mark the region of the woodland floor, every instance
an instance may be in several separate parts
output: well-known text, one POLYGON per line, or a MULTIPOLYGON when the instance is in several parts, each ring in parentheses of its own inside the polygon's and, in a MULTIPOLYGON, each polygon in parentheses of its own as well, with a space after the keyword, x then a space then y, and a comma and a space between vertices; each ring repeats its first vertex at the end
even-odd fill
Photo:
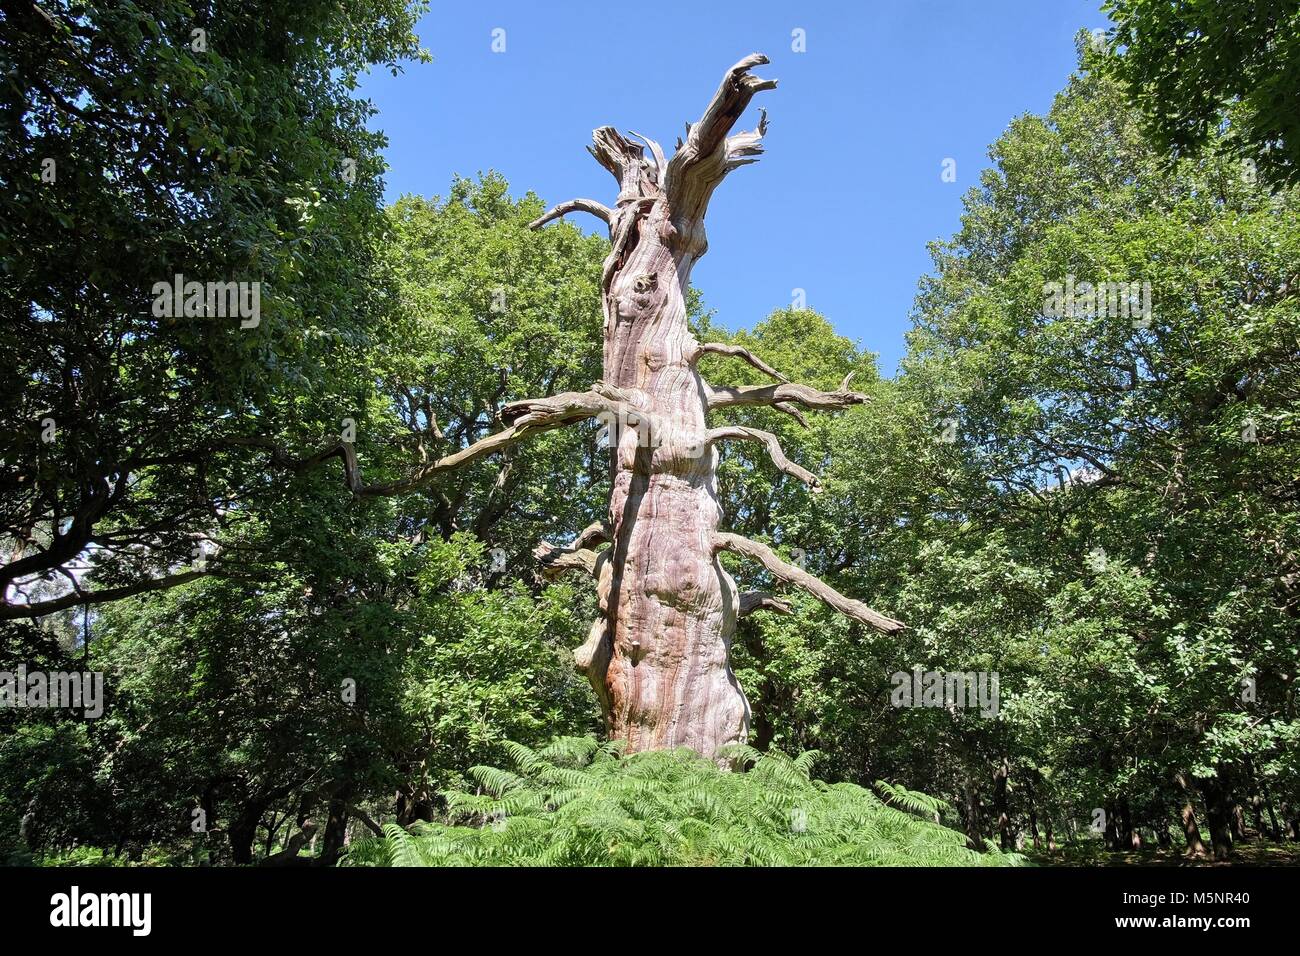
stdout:
POLYGON ((1182 849, 1162 849, 1158 847, 1128 852, 1111 852, 1092 844, 1061 847, 1053 853, 1029 850, 1022 851, 1027 859, 1040 866, 1179 867, 1300 866, 1300 843, 1251 840, 1234 845, 1232 857, 1226 861, 1216 861, 1208 857, 1191 859, 1185 856, 1182 849))

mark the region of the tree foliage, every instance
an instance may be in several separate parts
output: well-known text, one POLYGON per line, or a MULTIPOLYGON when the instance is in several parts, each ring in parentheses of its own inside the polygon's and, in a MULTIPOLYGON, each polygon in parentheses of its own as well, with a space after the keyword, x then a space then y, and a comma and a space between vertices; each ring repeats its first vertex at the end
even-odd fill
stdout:
POLYGON ((1219 146, 1278 182, 1293 185, 1300 181, 1300 122, 1295 105, 1300 89, 1300 4, 1293 0, 1174 0, 1108 0, 1102 7, 1117 25, 1111 35, 1115 55, 1108 67, 1128 85, 1130 101, 1141 110, 1158 143, 1178 155, 1192 154, 1210 144, 1219 146), (1230 106, 1226 138, 1218 135, 1226 106, 1230 106))

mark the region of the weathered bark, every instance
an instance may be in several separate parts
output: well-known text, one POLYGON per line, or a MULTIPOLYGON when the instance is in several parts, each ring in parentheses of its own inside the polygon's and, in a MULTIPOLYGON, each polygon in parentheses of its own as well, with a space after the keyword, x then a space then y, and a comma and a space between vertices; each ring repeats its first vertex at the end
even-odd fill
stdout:
POLYGON ((786 458, 772 434, 738 426, 708 428, 709 409, 741 404, 774 406, 803 419, 795 406, 841 408, 865 401, 865 396, 843 389, 829 394, 789 382, 745 349, 694 340, 687 323, 686 297, 692 268, 707 248, 703 219, 713 190, 731 169, 756 161, 766 127, 765 116, 754 131, 728 135, 755 93, 776 86, 748 72, 768 59, 753 54, 729 69, 705 112, 669 161, 657 142, 636 135, 643 147, 608 126, 595 131, 590 152, 620 183, 612 209, 586 199, 560 204, 533 223, 534 228, 574 210, 593 213, 609 224, 612 245, 602 273, 604 320, 603 385, 620 391, 619 408, 606 416, 612 453, 607 550, 596 554, 591 537, 563 550, 544 545, 537 554, 549 572, 578 568, 596 576, 601 614, 575 658, 602 702, 610 737, 625 741, 629 751, 686 746, 711 756, 725 745, 746 740, 750 717, 748 702, 729 665, 729 649, 738 616, 760 610, 788 611, 781 601, 764 594, 741 595, 717 556, 722 549, 755 557, 779 579, 804 586, 841 611, 885 631, 900 630, 902 625, 844 597, 805 572, 785 564, 762 545, 717 532, 721 514, 715 474, 718 442, 737 439, 762 443, 780 469, 818 489, 816 476, 786 458), (710 352, 737 356, 781 382, 772 388, 713 388, 701 378, 695 363, 710 352))

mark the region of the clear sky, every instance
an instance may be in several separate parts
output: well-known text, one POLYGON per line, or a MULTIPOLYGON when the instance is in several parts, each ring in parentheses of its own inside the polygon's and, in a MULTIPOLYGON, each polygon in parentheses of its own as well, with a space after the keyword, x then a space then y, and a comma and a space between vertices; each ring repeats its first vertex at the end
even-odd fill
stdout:
MULTIPOLYGON (((918 278, 931 267, 926 244, 957 229, 961 197, 988 163, 987 148, 1017 114, 1045 111, 1075 65, 1075 31, 1107 25, 1097 0, 809 0, 658 0, 654 3, 564 2, 435 2, 417 30, 434 63, 411 65, 397 78, 376 71, 361 89, 381 111, 373 123, 389 136, 387 196, 445 194, 452 176, 497 169, 517 196, 532 188, 549 204, 578 196, 613 203, 615 180, 584 151, 593 127, 611 125, 657 138, 669 153, 685 122, 697 120, 727 67, 751 52, 764 52, 773 62, 755 73, 780 79, 779 89, 759 94, 738 128, 753 128, 759 104, 768 109, 767 151, 758 164, 735 170, 714 194, 707 220, 710 249, 692 276, 721 325, 750 328, 773 310, 790 304, 793 288, 805 289, 807 306, 825 314, 837 330, 879 354, 882 374, 891 375, 901 355, 918 278), (955 159, 956 183, 942 181, 943 162, 955 159), (493 30, 504 30, 505 52, 493 52, 493 30), (806 52, 792 50, 795 29, 804 30, 806 52)), ((578 214, 570 219, 589 232, 604 228, 597 220, 578 214)))

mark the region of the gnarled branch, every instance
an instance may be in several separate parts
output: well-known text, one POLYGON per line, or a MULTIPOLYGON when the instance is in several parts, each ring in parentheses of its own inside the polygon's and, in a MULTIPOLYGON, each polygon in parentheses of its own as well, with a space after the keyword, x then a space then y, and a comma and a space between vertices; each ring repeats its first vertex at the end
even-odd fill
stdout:
POLYGON ((739 594, 738 618, 743 618, 753 613, 764 610, 785 615, 791 614, 792 609, 789 603, 767 592, 753 591, 739 594))
POLYGON ((839 409, 867 402, 869 395, 847 390, 852 376, 851 372, 836 391, 824 392, 803 384, 793 383, 759 386, 709 386, 708 403, 709 409, 737 406, 772 406, 789 413, 789 408, 781 408, 782 405, 798 404, 809 408, 822 410, 839 409))
POLYGON ((801 466, 789 460, 782 449, 776 436, 770 432, 743 426, 726 426, 706 432, 706 443, 711 444, 727 439, 745 440, 759 442, 765 445, 769 455, 778 470, 795 477, 807 484, 812 492, 820 493, 822 486, 817 476, 801 466))
POLYGON ((727 138, 725 149, 725 167, 727 171, 756 162, 764 150, 761 141, 765 135, 768 127, 766 110, 760 108, 760 120, 755 130, 743 132, 727 138))
POLYGON ((609 524, 605 521, 599 521, 591 523, 576 536, 571 547, 576 548, 583 548, 610 542, 611 540, 609 524))
POLYGON ((128 585, 91 591, 75 590, 67 595, 31 603, 0 603, 0 620, 34 618, 85 605, 96 605, 115 601, 138 594, 169 589, 209 575, 207 571, 189 571, 156 578, 151 578, 128 585))
POLYGON ((796 406, 788 402, 774 402, 771 407, 793 417, 802 427, 806 429, 810 427, 808 420, 796 406))
POLYGON ((544 541, 534 549, 534 555, 542 566, 542 575, 549 579, 554 578, 567 571, 581 570, 595 577, 600 553, 588 548, 568 549, 558 548, 544 541))
POLYGON ((711 353, 740 358, 755 368, 782 383, 788 383, 789 379, 755 356, 748 350, 740 346, 724 343, 704 343, 697 345, 690 359, 692 363, 696 362, 705 354, 711 353))
POLYGON ((757 92, 773 89, 777 86, 777 80, 764 80, 751 74, 750 69, 770 62, 766 56, 755 53, 744 58, 728 70, 700 120, 689 127, 686 139, 669 162, 664 183, 671 204, 677 205, 686 192, 702 192, 707 200, 707 185, 720 180, 730 168, 730 159, 738 160, 737 165, 750 161, 758 150, 757 143, 766 125, 764 120, 757 131, 734 137, 735 157, 729 156, 727 135, 757 92))
POLYGON ((554 206, 540 217, 529 224, 528 229, 537 230, 550 221, 560 218, 572 212, 585 212, 593 215, 603 220, 607 226, 611 224, 613 213, 608 207, 601 203, 589 199, 577 198, 554 206))
POLYGON ((603 414, 614 415, 636 410, 626 392, 602 382, 598 382, 587 392, 567 392, 543 398, 521 400, 506 404, 499 415, 509 427, 486 437, 452 454, 423 465, 406 477, 394 481, 367 485, 363 479, 354 444, 340 440, 304 457, 295 458, 269 440, 255 439, 229 439, 226 443, 261 448, 270 452, 274 463, 290 471, 302 472, 338 456, 343 462, 345 483, 352 493, 360 497, 396 495, 420 488, 440 476, 504 449, 531 435, 561 427, 603 414))
POLYGON ((645 159, 643 148, 625 137, 612 127, 604 126, 593 131, 593 144, 587 147, 592 156, 618 180, 620 187, 618 198, 619 206, 629 201, 660 194, 659 168, 645 159))
POLYGON ((726 550, 757 560, 775 577, 788 583, 800 586, 836 611, 885 633, 896 633, 905 629, 905 624, 880 614, 858 601, 846 597, 810 573, 783 561, 767 546, 742 536, 728 533, 717 533, 714 538, 714 551, 726 550))
POLYGON ((609 526, 604 522, 593 522, 577 535, 568 547, 559 547, 544 541, 533 550, 534 557, 541 563, 543 576, 549 579, 569 570, 583 570, 595 576, 597 572, 597 563, 601 555, 593 546, 610 542, 609 526))

